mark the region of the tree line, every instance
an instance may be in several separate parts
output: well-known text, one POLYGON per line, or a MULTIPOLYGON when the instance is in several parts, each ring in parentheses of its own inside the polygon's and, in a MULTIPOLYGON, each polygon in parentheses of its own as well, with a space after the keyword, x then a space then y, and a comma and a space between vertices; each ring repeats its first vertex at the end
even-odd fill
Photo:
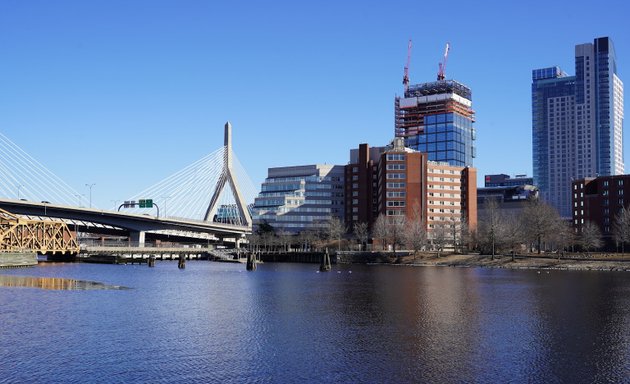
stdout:
MULTIPOLYGON (((432 224, 429 232, 418 211, 410 217, 379 215, 371 227, 366 222, 359 222, 349 229, 337 217, 321 223, 319 227, 294 234, 281 230, 277 230, 267 223, 260 224, 255 232, 248 236, 249 248, 256 252, 317 252, 328 248, 332 250, 367 250, 370 243, 373 250, 393 250, 428 251, 435 252, 438 257, 448 248, 455 252, 477 251, 484 254, 513 254, 523 252, 537 253, 548 252, 583 251, 588 253, 603 246, 602 234, 597 225, 591 222, 582 223, 580 233, 576 232, 570 222, 561 218, 556 209, 538 199, 529 199, 521 210, 503 209, 498 200, 489 199, 479 214, 477 227, 470 230, 464 217, 461 221, 447 220, 432 224)), ((630 210, 624 207, 617 213, 612 226, 613 237, 624 253, 626 243, 630 243, 630 210)))

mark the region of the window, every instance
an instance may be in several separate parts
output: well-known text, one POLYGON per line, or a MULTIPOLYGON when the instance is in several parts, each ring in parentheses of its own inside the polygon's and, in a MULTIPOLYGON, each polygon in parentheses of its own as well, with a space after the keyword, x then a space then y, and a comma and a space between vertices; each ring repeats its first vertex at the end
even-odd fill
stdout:
POLYGON ((391 164, 387 164, 386 169, 389 170, 405 170, 406 168, 406 164, 392 163, 391 164))
POLYGON ((405 159, 405 155, 403 154, 387 154, 386 158, 388 162, 389 161, 404 161, 405 159))

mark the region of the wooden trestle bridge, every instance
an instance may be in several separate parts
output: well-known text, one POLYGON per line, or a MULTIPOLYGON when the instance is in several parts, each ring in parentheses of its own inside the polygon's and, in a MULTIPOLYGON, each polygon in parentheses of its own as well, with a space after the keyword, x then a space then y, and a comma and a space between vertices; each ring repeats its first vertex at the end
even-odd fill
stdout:
POLYGON ((35 252, 43 254, 79 254, 79 246, 75 234, 71 232, 65 222, 48 220, 36 220, 26 219, 15 215, 7 211, 0 209, 0 252, 35 252))

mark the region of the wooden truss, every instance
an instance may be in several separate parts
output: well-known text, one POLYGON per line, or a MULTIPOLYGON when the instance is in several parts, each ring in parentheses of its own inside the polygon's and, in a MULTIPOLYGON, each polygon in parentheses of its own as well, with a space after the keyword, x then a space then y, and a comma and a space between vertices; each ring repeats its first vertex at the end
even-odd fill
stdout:
POLYGON ((76 237, 69 229, 66 223, 60 221, 42 220, 31 220, 22 218, 4 210, 0 209, 0 252, 21 252, 26 251, 44 253, 79 253, 79 246, 76 237))

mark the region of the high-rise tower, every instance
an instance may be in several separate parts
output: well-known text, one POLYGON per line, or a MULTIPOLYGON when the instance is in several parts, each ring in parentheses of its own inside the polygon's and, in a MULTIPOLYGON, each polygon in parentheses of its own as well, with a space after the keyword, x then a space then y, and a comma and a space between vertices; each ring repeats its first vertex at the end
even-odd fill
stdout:
POLYGON ((623 174, 624 170, 622 141, 623 121, 623 84, 617 75, 616 60, 613 44, 609 37, 596 38, 593 43, 580 44, 575 47, 575 60, 576 76, 568 76, 557 67, 537 69, 532 72, 532 115, 533 171, 534 181, 539 188, 543 199, 555 206, 563 217, 571 217, 571 181, 578 178, 623 174))

